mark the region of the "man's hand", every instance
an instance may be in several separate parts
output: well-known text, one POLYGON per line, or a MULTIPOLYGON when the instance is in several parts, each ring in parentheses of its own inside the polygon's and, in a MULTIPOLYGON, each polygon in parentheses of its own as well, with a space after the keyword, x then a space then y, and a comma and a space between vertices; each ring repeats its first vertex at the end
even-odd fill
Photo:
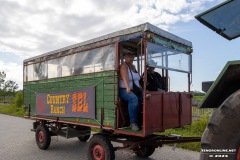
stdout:
POLYGON ((166 91, 158 88, 158 92, 159 91, 165 92, 166 91))

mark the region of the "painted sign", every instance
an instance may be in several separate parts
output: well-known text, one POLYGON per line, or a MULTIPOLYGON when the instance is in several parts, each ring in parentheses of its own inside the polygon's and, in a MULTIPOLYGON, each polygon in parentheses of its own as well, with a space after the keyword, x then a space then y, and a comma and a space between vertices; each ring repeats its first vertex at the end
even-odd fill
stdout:
POLYGON ((95 119, 95 87, 91 87, 89 88, 85 88, 74 91, 70 91, 53 93, 36 93, 36 115, 52 116, 61 117, 75 117, 90 118, 95 119))

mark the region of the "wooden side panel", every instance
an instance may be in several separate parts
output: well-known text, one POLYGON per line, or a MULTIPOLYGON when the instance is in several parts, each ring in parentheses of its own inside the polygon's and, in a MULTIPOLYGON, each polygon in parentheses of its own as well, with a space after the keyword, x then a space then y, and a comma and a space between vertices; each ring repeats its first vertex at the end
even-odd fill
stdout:
POLYGON ((154 132, 161 132, 167 129, 182 127, 183 125, 187 125, 192 123, 192 109, 191 94, 186 92, 187 93, 175 92, 159 92, 153 91, 155 92, 149 92, 151 95, 151 99, 147 100, 146 101, 145 118, 144 116, 145 132, 143 132, 147 135, 151 134, 154 132))
POLYGON ((146 105, 145 114, 143 119, 145 122, 145 128, 146 134, 150 134, 154 132, 158 132, 163 130, 163 124, 162 118, 163 120, 162 103, 162 92, 150 92, 151 96, 152 97, 148 100, 146 100, 146 105))
MULTIPOLYGON (((31 111, 30 115, 35 116, 36 97, 35 93, 50 93, 67 91, 76 90, 82 88, 86 88, 92 86, 96 86, 96 94, 95 98, 96 104, 95 102, 96 108, 96 119, 90 119, 92 120, 81 118, 82 117, 76 118, 60 118, 60 120, 74 121, 99 125, 101 124, 101 118, 103 115, 103 125, 114 127, 115 125, 115 111, 118 94, 118 79, 116 71, 108 71, 110 72, 105 72, 83 75, 68 77, 52 79, 35 82, 29 82, 24 84, 24 103, 27 107, 30 103, 31 111), (103 114, 102 112, 103 107, 103 114)), ((55 118, 57 117, 52 117, 55 118)))
POLYGON ((163 127, 164 131, 166 129, 172 128, 179 127, 179 113, 180 109, 179 102, 179 93, 171 92, 167 92, 169 93, 164 93, 163 100, 163 127))
POLYGON ((191 96, 192 97, 190 93, 181 93, 181 114, 180 112, 181 120, 181 126, 191 124, 192 122, 192 100, 191 96))

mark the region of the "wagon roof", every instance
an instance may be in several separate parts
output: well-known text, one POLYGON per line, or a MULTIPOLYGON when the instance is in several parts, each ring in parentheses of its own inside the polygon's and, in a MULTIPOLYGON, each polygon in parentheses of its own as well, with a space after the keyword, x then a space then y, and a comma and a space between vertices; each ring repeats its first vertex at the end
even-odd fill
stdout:
POLYGON ((147 22, 147 23, 142 24, 137 26, 132 27, 118 31, 105 35, 89 40, 72 45, 59 49, 42 54, 25 60, 23 61, 26 62, 39 58, 54 54, 64 51, 91 44, 97 43, 97 42, 110 40, 116 38, 120 41, 122 37, 134 35, 139 34, 141 34, 146 31, 149 31, 154 33, 165 38, 190 47, 192 47, 192 43, 191 42, 184 39, 166 31, 159 28, 147 22))

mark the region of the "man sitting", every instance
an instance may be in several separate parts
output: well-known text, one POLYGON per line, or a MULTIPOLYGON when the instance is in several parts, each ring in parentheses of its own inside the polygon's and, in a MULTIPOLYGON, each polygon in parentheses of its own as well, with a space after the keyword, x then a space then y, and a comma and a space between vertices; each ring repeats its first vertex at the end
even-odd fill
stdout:
MULTIPOLYGON (((160 91, 165 89, 164 86, 163 80, 161 75, 157 72, 153 71, 155 70, 155 66, 158 64, 152 60, 149 60, 147 64, 147 83, 146 90, 151 91, 160 91)), ((144 74, 143 75, 144 77, 144 74)), ((143 85, 143 82, 142 83, 143 85)))

